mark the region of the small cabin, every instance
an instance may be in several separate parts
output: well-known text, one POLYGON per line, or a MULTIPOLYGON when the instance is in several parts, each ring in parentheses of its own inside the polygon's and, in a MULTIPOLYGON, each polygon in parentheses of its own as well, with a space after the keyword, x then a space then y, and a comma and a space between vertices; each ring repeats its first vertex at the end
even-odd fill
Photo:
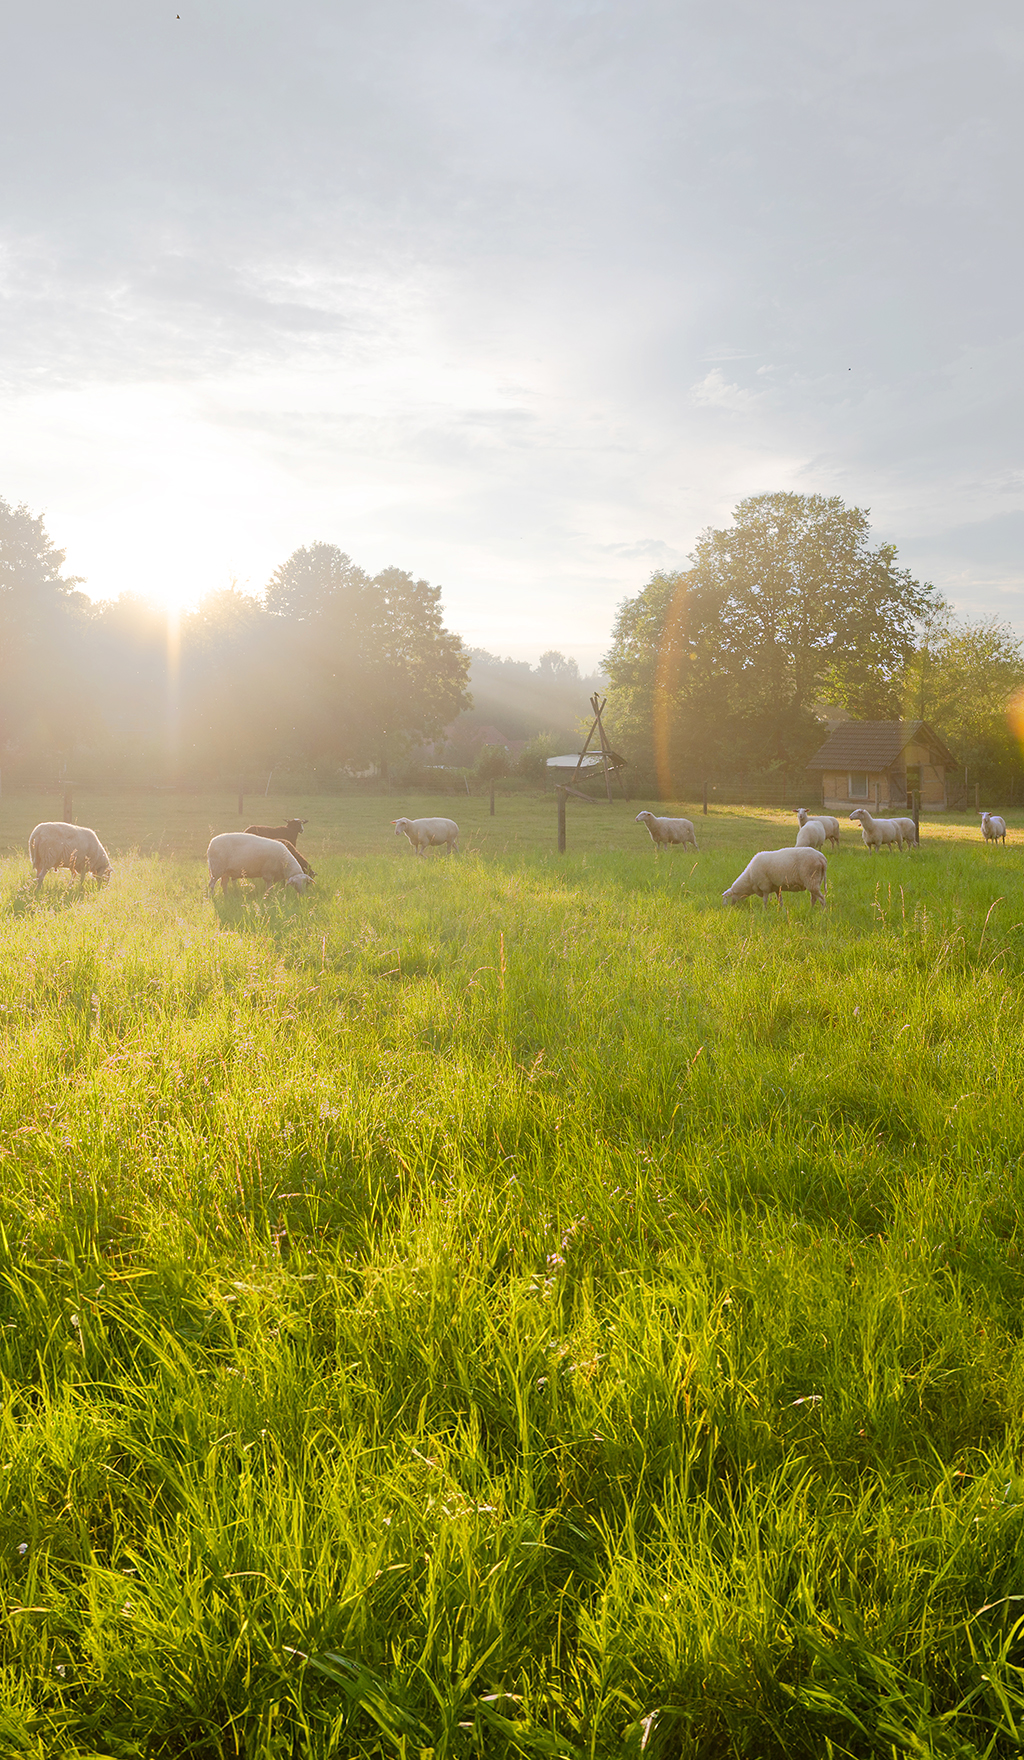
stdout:
POLYGON ((850 720, 841 722, 806 766, 809 772, 820 774, 823 808, 838 810, 865 806, 870 812, 908 807, 915 791, 919 793, 921 810, 942 811, 948 807, 947 775, 957 769, 956 760, 935 730, 925 721, 900 722, 890 721, 861 722, 850 720))

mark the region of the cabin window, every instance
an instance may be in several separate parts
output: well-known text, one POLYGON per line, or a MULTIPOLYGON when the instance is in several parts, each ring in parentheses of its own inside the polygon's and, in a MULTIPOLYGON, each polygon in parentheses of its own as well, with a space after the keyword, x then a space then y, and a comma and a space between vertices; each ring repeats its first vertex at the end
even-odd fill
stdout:
POLYGON ((850 773, 848 779, 849 797, 856 799, 867 799, 869 791, 868 786, 868 773, 850 773))

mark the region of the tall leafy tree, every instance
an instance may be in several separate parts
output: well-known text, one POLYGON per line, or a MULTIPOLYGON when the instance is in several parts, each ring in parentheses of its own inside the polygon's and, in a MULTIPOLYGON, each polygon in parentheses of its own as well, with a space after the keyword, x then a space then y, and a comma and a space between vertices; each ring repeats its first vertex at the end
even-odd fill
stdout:
POLYGON ((46 767, 69 760, 77 740, 95 724, 97 711, 81 663, 83 633, 89 617, 89 603, 76 578, 64 575, 65 553, 53 546, 40 516, 32 515, 25 505, 15 507, 0 498, 0 744, 14 746, 46 767))
POLYGON ((704 531, 685 572, 655 575, 641 594, 621 606, 607 663, 613 694, 614 722, 620 743, 632 739, 656 760, 665 780, 698 770, 706 774, 802 763, 821 736, 812 706, 824 696, 842 702, 856 715, 875 719, 899 713, 904 672, 917 644, 921 623, 937 606, 937 594, 898 566, 893 545, 870 546, 867 510, 846 507, 840 498, 782 492, 749 497, 737 506, 731 527, 704 531))
POLYGON ((905 698, 907 716, 925 719, 933 724, 975 781, 1004 791, 1012 776, 1021 773, 1021 737, 1024 727, 1019 704, 1024 685, 1024 649, 1008 626, 995 619, 961 622, 943 614, 930 625, 907 671, 905 698))
POLYGON ((310 759, 326 757, 346 764, 380 763, 383 767, 413 737, 432 737, 470 700, 466 691, 468 659, 460 640, 443 626, 439 589, 397 568, 387 568, 371 578, 335 546, 319 543, 297 551, 274 573, 265 598, 281 663, 290 685, 291 728, 281 725, 282 740, 310 759))

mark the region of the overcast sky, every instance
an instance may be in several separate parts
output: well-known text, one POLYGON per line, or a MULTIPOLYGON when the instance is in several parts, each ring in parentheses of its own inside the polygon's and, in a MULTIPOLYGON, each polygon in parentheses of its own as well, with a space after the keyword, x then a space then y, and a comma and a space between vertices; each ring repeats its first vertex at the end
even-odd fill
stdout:
POLYGON ((527 658, 555 645, 590 665, 605 651, 616 604, 659 568, 682 565, 697 534, 747 494, 784 487, 834 494, 871 508, 875 530, 969 614, 998 614, 1024 633, 1024 264, 1021 244, 1024 26, 1020 4, 810 0, 474 0, 176 0, 0 0, 3 105, 0 109, 0 496, 40 512, 94 597, 132 590, 188 604, 234 577, 255 591, 298 544, 326 538, 371 570, 393 563, 443 584, 447 621, 472 644, 527 658))

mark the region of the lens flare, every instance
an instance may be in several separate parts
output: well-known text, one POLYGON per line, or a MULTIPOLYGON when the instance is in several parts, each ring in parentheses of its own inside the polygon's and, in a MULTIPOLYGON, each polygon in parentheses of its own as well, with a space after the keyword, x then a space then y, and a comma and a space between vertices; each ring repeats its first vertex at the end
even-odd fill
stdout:
POLYGON ((1007 719, 1010 730, 1017 742, 1023 756, 1024 754, 1024 690, 1016 693, 1010 700, 1007 706, 1007 719))

